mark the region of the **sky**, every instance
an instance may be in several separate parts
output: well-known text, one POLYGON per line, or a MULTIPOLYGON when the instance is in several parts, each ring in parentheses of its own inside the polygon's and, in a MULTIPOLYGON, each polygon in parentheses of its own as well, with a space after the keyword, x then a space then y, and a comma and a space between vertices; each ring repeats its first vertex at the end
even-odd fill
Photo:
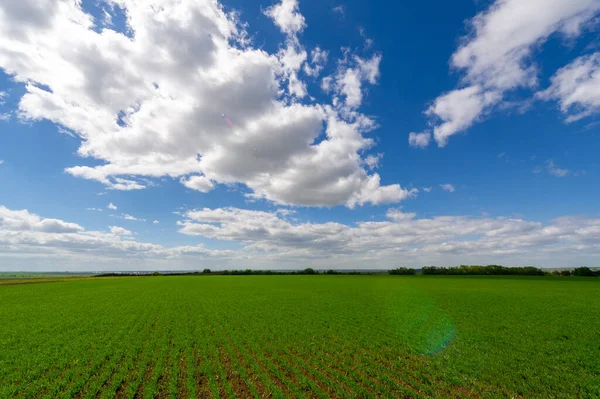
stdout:
POLYGON ((426 2, 343 0, 20 0, 0 3, 0 271, 67 271, 252 269, 383 269, 404 266, 479 264, 550 267, 600 266, 600 2, 596 0, 471 0, 426 2))

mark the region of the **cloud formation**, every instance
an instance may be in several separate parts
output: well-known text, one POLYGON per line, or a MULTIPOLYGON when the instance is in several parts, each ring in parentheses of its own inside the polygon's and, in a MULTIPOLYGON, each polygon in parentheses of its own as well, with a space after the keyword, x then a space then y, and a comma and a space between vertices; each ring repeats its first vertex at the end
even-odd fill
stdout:
POLYGON ((444 191, 451 192, 455 192, 455 187, 451 184, 440 184, 440 186, 444 191))
POLYGON ((177 267, 178 263, 193 256, 188 266, 200 259, 208 261, 227 258, 234 254, 230 251, 208 250, 201 246, 181 246, 169 248, 154 244, 135 241, 130 231, 118 226, 110 226, 110 233, 99 231, 87 231, 80 225, 56 219, 43 218, 26 210, 12 210, 0 205, 0 256, 3 260, 3 270, 11 270, 11 264, 16 271, 26 268, 37 271, 47 263, 46 270, 65 270, 66 265, 70 265, 70 270, 117 270, 129 264, 132 259, 139 260, 130 267, 137 269, 156 266, 152 261, 163 261, 162 268, 177 267), (138 261, 143 258, 145 262, 138 261))
POLYGON ((117 235, 131 236, 132 234, 132 232, 128 230, 121 227, 115 226, 109 226, 110 230, 112 234, 117 235))
POLYGON ((429 132, 417 133, 411 132, 409 135, 409 145, 412 147, 420 148, 424 148, 428 146, 430 142, 431 138, 431 134, 429 132))
POLYGON ((25 210, 12 210, 0 205, 0 257, 14 260, 17 266, 44 259, 54 259, 61 264, 72 264, 75 270, 111 270, 127 267, 133 268, 198 269, 198 262, 221 268, 296 268, 307 262, 317 267, 332 268, 396 268, 398 259, 411 266, 421 266, 427 264, 450 265, 457 262, 480 263, 500 263, 514 265, 565 266, 596 259, 600 252, 600 220, 581 217, 564 217, 555 219, 547 224, 515 218, 446 216, 419 219, 415 213, 405 213, 398 209, 388 209, 386 220, 358 222, 352 225, 332 222, 314 223, 297 221, 286 209, 270 212, 233 208, 199 209, 186 212, 178 224, 181 233, 194 237, 202 237, 240 244, 237 250, 208 250, 201 245, 170 247, 136 241, 131 231, 112 225, 109 232, 89 231, 76 224, 54 219, 46 219, 25 210))
POLYGON ((139 221, 144 222, 147 220, 145 219, 137 218, 131 215, 127 214, 121 214, 121 216, 119 216, 125 220, 134 221, 139 221))
MULTIPOLYGON (((436 98, 426 112, 434 126, 433 133, 438 146, 444 147, 450 137, 465 130, 484 118, 502 103, 506 93, 519 89, 534 89, 538 84, 538 68, 532 59, 534 52, 553 34, 558 33, 570 38, 577 37, 588 24, 592 23, 600 10, 600 3, 595 0, 495 0, 486 11, 479 13, 469 23, 471 33, 463 39, 460 46, 450 59, 451 66, 463 74, 459 87, 436 98)), ((586 91, 586 87, 594 84, 594 78, 590 69, 598 69, 592 58, 584 58, 572 65, 572 71, 567 67, 553 81, 553 87, 545 94, 546 98, 564 99, 563 94, 586 91), (587 77, 578 80, 574 75, 587 73, 587 77)), ((597 104, 584 95, 580 98, 574 97, 561 103, 561 107, 569 108, 577 102, 584 110, 576 115, 584 116, 597 109, 597 104)))
POLYGON ((558 100, 561 110, 566 117, 566 122, 569 123, 582 119, 600 111, 600 51, 596 53, 578 58, 568 65, 558 70, 557 72, 551 79, 552 85, 546 90, 537 94, 539 98, 547 100, 558 100))
MULTIPOLYGON (((234 208, 216 209, 206 208, 187 212, 185 220, 178 223, 183 234, 221 240, 242 242, 246 245, 242 252, 255 256, 258 262, 265 259, 284 261, 318 260, 325 259, 329 262, 350 262, 356 264, 351 258, 356 257, 362 261, 369 259, 373 268, 399 260, 421 262, 432 260, 447 265, 450 259, 494 259, 500 263, 525 257, 517 262, 538 258, 548 262, 548 256, 562 250, 571 253, 578 251, 597 254, 600 250, 600 246, 596 240, 600 235, 600 219, 558 218, 548 225, 542 223, 510 218, 486 218, 443 216, 427 219, 418 219, 414 213, 405 213, 396 209, 390 209, 387 213, 387 221, 369 222, 359 222, 354 226, 337 223, 295 223, 276 213, 246 210, 234 208)), ((362 262, 362 267, 370 267, 362 262)))
POLYGON ((193 189, 206 192, 212 184, 242 183, 249 188, 252 196, 283 204, 321 206, 395 203, 412 195, 399 185, 381 186, 379 174, 367 172, 361 155, 375 143, 363 135, 377 126, 372 120, 356 111, 362 102, 365 84, 375 84, 379 73, 380 54, 364 59, 347 53, 347 65, 334 80, 337 96, 342 96, 347 107, 335 106, 336 98, 329 104, 308 104, 301 101, 307 94, 303 74, 311 78, 320 72, 327 53, 319 48, 312 49, 310 60, 298 37, 306 25, 296 0, 284 0, 264 11, 286 36, 283 45, 275 55, 253 47, 236 13, 225 12, 218 2, 210 0, 119 0, 114 2, 126 16, 127 32, 119 32, 84 11, 79 2, 25 0, 0 4, 0 67, 17 81, 24 83, 26 92, 19 101, 19 117, 26 121, 49 120, 81 138, 78 155, 104 161, 100 166, 72 166, 65 170, 74 176, 99 181, 111 189, 136 191, 149 185, 143 178, 170 177, 193 189), (224 112, 232 121, 232 127, 222 121, 224 112))

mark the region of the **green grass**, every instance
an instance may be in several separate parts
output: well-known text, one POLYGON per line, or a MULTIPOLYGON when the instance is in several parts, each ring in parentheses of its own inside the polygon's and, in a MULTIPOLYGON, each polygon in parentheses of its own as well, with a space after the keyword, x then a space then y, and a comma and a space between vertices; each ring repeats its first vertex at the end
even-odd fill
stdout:
POLYGON ((0 398, 75 397, 79 398, 292 397, 541 397, 600 397, 600 279, 526 277, 320 276, 242 276, 154 277, 64 280, 59 283, 0 286, 0 398))

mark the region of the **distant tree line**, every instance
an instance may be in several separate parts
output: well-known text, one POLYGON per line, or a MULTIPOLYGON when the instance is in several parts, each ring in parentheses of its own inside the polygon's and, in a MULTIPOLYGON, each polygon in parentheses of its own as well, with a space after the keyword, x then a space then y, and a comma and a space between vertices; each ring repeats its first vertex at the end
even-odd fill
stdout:
POLYGON ((294 271, 285 271, 263 270, 254 270, 250 269, 242 270, 227 270, 215 272, 211 274, 228 275, 311 275, 324 274, 333 275, 331 274, 340 275, 350 275, 369 274, 373 274, 368 272, 344 271, 339 271, 330 269, 326 271, 321 272, 312 268, 306 268, 306 269, 294 271))
POLYGON ((549 274, 556 276, 568 276, 591 277, 600 277, 600 270, 593 270, 588 267, 580 267, 572 270, 568 270, 554 271, 549 274))
POLYGON ((427 266, 422 268, 422 274, 427 275, 516 275, 539 276, 543 276, 547 274, 541 269, 529 266, 523 267, 507 267, 495 265, 482 266, 476 265, 462 265, 455 267, 445 267, 427 266))
POLYGON ((416 274, 416 270, 411 268, 400 267, 400 268, 393 269, 388 272, 391 275, 414 275, 416 274))
POLYGON ((477 265, 463 265, 455 267, 445 267, 427 266, 422 268, 422 275, 512 275, 535 276, 575 276, 596 277, 600 276, 600 271, 594 271, 587 267, 582 267, 571 270, 566 270, 549 272, 542 269, 530 266, 520 267, 508 267, 496 265, 481 266, 477 265))
POLYGON ((170 272, 162 274, 158 272, 148 273, 142 273, 118 272, 97 274, 93 277, 112 277, 135 276, 185 276, 208 275, 316 275, 320 274, 335 275, 357 275, 374 274, 374 273, 363 271, 364 272, 352 271, 339 271, 331 269, 324 272, 321 272, 312 268, 306 268, 306 269, 295 271, 254 270, 250 269, 240 270, 211 271, 210 269, 205 269, 201 272, 170 272))
MULTIPOLYGON (((496 265, 481 266, 477 265, 462 265, 455 267, 448 267, 426 266, 421 269, 422 275, 512 275, 535 276, 570 276, 593 277, 600 277, 600 269, 594 271, 588 267, 581 267, 570 270, 563 270, 549 271, 531 266, 519 267, 508 267, 496 265)), ((209 269, 205 269, 201 272, 197 271, 193 272, 170 272, 162 274, 158 272, 149 273, 106 273, 95 275, 95 277, 151 276, 186 276, 209 275, 316 275, 320 274, 331 275, 358 275, 379 274, 375 272, 360 271, 341 271, 330 269, 326 271, 319 271, 312 268, 307 268, 302 270, 294 271, 256 270, 249 269, 243 270, 236 270, 212 271, 209 269)), ((414 275, 419 274, 417 270, 410 268, 400 267, 387 271, 391 275, 414 275)))

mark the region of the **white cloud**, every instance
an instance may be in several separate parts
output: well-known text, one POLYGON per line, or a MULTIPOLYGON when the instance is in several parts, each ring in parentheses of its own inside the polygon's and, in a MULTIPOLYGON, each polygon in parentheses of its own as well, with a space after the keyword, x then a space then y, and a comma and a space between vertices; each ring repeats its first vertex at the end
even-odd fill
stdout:
POLYGON ((356 69, 348 68, 337 82, 339 92, 346 97, 346 104, 352 108, 356 108, 360 106, 362 102, 362 90, 361 86, 362 84, 358 68, 356 69))
POLYGON ((377 169, 380 165, 381 159, 383 158, 383 154, 379 153, 381 154, 367 156, 364 161, 368 168, 372 170, 377 169))
POLYGON ((56 270, 56 264, 63 270, 197 269, 199 261, 216 269, 253 268, 297 268, 309 262, 315 268, 393 268, 401 257, 410 267, 431 264, 448 265, 465 263, 474 264, 500 263, 510 265, 575 266, 600 257, 600 220, 581 217, 566 217, 554 219, 549 224, 512 218, 443 216, 419 219, 415 213, 405 213, 398 209, 389 209, 384 221, 359 222, 349 225, 338 223, 308 223, 299 221, 280 209, 272 213, 234 208, 193 210, 186 213, 186 218, 178 223, 183 234, 241 243, 238 250, 209 250, 201 246, 180 246, 169 248, 150 243, 137 242, 130 231, 111 225, 110 232, 88 231, 76 224, 54 219, 46 219, 25 210, 11 210, 0 205, 0 254, 3 270, 41 269, 56 270))
POLYGON ((112 234, 116 235, 120 235, 131 236, 132 234, 132 232, 128 230, 121 227, 115 226, 111 226, 109 227, 112 234))
POLYGON ((4 160, 0 160, 0 165, 4 164, 4 160))
POLYGON ((127 214, 122 214, 120 217, 126 220, 133 221, 139 221, 144 222, 147 220, 145 219, 137 218, 131 215, 127 214))
POLYGON ((110 226, 110 233, 99 231, 87 231, 79 225, 60 220, 43 218, 26 210, 12 210, 0 205, 0 256, 2 260, 1 270, 67 270, 81 270, 94 271, 99 270, 164 269, 183 267, 192 268, 197 267, 198 260, 219 264, 223 264, 221 260, 230 258, 235 254, 231 251, 208 250, 201 246, 181 246, 169 248, 154 244, 135 241, 130 231, 116 226, 110 226))
POLYGON ((157 220, 154 220, 153 223, 154 224, 158 224, 161 223, 157 220))
POLYGON ((438 146, 443 147, 447 144, 449 137, 468 128, 482 117, 483 112, 491 106, 496 104, 502 100, 501 93, 497 91, 486 91, 483 87, 476 85, 452 91, 437 98, 426 112, 427 115, 439 119, 442 123, 434 128, 434 136, 438 146))
POLYGON ((116 210, 118 209, 117 206, 115 206, 112 202, 108 204, 107 208, 111 210, 116 210))
MULTIPOLYGON (((310 94, 300 74, 309 56, 297 36, 306 25, 295 0, 285 0, 265 11, 286 35, 284 43, 274 55, 251 45, 238 14, 225 12, 218 2, 210 0, 153 0, 149 2, 119 0, 118 5, 127 18, 127 36, 106 26, 100 32, 93 28, 98 21, 82 10, 80 2, 43 2, 23 0, 18 8, 12 3, 0 3, 0 67, 15 80, 25 84, 25 94, 20 98, 18 116, 25 121, 49 120, 82 139, 77 155, 102 161, 99 166, 73 166, 66 169, 71 175, 100 182, 112 190, 139 190, 149 186, 147 178, 169 177, 189 182, 189 176, 203 175, 214 184, 242 184, 249 188, 252 196, 281 204, 314 206, 355 205, 377 201, 398 202, 410 194, 398 185, 380 186, 380 176, 365 169, 362 154, 376 142, 364 135, 376 127, 375 122, 356 111, 363 98, 364 83, 376 83, 379 73, 380 54, 362 59, 347 51, 345 65, 332 83, 334 98, 342 94, 352 106, 348 107, 336 98, 332 99, 334 106, 323 103, 303 104, 298 100, 310 94), (223 121, 222 114, 226 114, 235 122, 232 127, 223 121)), ((311 54, 311 69, 322 64, 324 51, 315 49, 311 54)))
POLYGON ((112 14, 110 13, 105 9, 103 9, 103 18, 104 25, 109 27, 112 26, 113 26, 112 14))
POLYGON ((274 263, 311 261, 311 264, 339 264, 348 267, 348 262, 366 267, 374 261, 379 268, 384 264, 391 264, 400 257, 419 266, 428 263, 446 264, 467 259, 501 263, 509 259, 523 264, 534 259, 543 259, 551 265, 557 265, 550 260, 557 250, 572 254, 584 249, 594 254, 600 253, 600 247, 595 240, 600 233, 600 219, 564 218, 555 219, 550 225, 519 219, 481 217, 477 218, 446 216, 420 220, 414 213, 404 213, 397 209, 389 209, 386 216, 390 221, 374 222, 360 222, 353 226, 336 223, 293 223, 274 213, 233 208, 217 209, 205 209, 188 211, 186 220, 179 222, 181 233, 227 241, 238 241, 245 245, 243 252, 254 256, 254 261, 259 263, 268 259, 274 263))
POLYGON ((547 169, 549 173, 557 177, 564 177, 568 175, 570 170, 566 169, 562 169, 555 165, 554 161, 549 160, 546 164, 547 169))
POLYGON ((298 4, 298 0, 282 0, 282 2, 270 7, 265 10, 265 15, 269 16, 281 30, 283 32, 289 35, 297 34, 302 31, 306 26, 305 19, 299 11, 298 4))
MULTIPOLYGON (((337 94, 345 98, 345 107, 339 107, 344 114, 348 114, 362 105, 363 95, 363 82, 367 82, 370 84, 376 84, 380 74, 379 67, 382 57, 380 54, 375 54, 370 59, 366 59, 356 56, 350 58, 346 57, 340 62, 337 72, 333 77, 323 79, 321 87, 324 91, 329 91, 332 87, 337 94)), ((338 102, 337 98, 334 98, 334 106, 338 102)))
POLYGON ((345 7, 343 5, 339 5, 337 6, 336 6, 331 10, 335 13, 337 13, 343 16, 345 15, 345 7))
POLYGON ((310 63, 304 63, 304 72, 309 76, 314 77, 318 77, 327 62, 328 56, 328 52, 323 50, 317 47, 311 51, 311 59, 310 63))
POLYGON ((485 11, 480 13, 470 21, 472 33, 463 40, 461 45, 451 58, 451 66, 464 72, 461 87, 437 98, 426 113, 435 121, 441 120, 434 128, 434 137, 440 146, 446 145, 449 137, 467 129, 490 113, 501 102, 505 92, 523 88, 527 89, 534 88, 538 83, 538 69, 531 59, 534 51, 554 33, 559 32, 569 37, 577 37, 584 26, 592 21, 600 9, 600 3, 596 0, 497 0, 485 11))
POLYGON ((0 105, 4 105, 6 101, 7 96, 8 98, 8 93, 4 91, 0 91, 0 105))
POLYGON ((411 132, 409 135, 409 145, 412 147, 420 148, 424 148, 428 146, 430 142, 431 138, 431 134, 429 132, 417 133, 411 132))
POLYGON ((184 178, 181 179, 181 183, 187 187, 191 189, 205 193, 209 192, 214 188, 214 184, 208 179, 204 176, 196 175, 197 176, 192 176, 186 179, 184 178))
POLYGON ((428 193, 432 191, 432 187, 423 187, 423 191, 424 191, 428 193))
POLYGON ((365 59, 355 56, 354 58, 358 65, 363 79, 367 80, 371 84, 376 84, 378 79, 380 75, 380 70, 379 68, 382 58, 381 54, 377 54, 369 59, 365 59))
POLYGON ((321 84, 321 88, 324 92, 329 93, 332 89, 333 81, 333 77, 329 76, 323 78, 321 84))
POLYGON ((14 211, 0 205, 0 230, 12 231, 16 230, 23 231, 28 231, 44 233, 56 233, 63 234, 76 233, 82 231, 82 227, 74 223, 67 223, 57 219, 41 218, 39 216, 31 214, 25 210, 14 211))
POLYGON ((572 122, 584 118, 600 111, 600 51, 596 53, 578 58, 568 65, 558 70, 557 72, 551 79, 552 84, 548 89, 537 94, 540 98, 548 100, 553 99, 559 101, 561 110, 567 117, 566 122, 572 122))
POLYGON ((373 40, 367 37, 365 32, 364 29, 365 28, 360 27, 359 30, 359 32, 362 38, 365 40, 364 49, 367 50, 371 48, 374 42, 373 40))
POLYGON ((86 210, 90 211, 94 211, 103 212, 103 209, 99 208, 86 208, 86 210))
POLYGON ((444 191, 451 192, 455 192, 455 187, 451 184, 440 184, 440 186, 444 191))

